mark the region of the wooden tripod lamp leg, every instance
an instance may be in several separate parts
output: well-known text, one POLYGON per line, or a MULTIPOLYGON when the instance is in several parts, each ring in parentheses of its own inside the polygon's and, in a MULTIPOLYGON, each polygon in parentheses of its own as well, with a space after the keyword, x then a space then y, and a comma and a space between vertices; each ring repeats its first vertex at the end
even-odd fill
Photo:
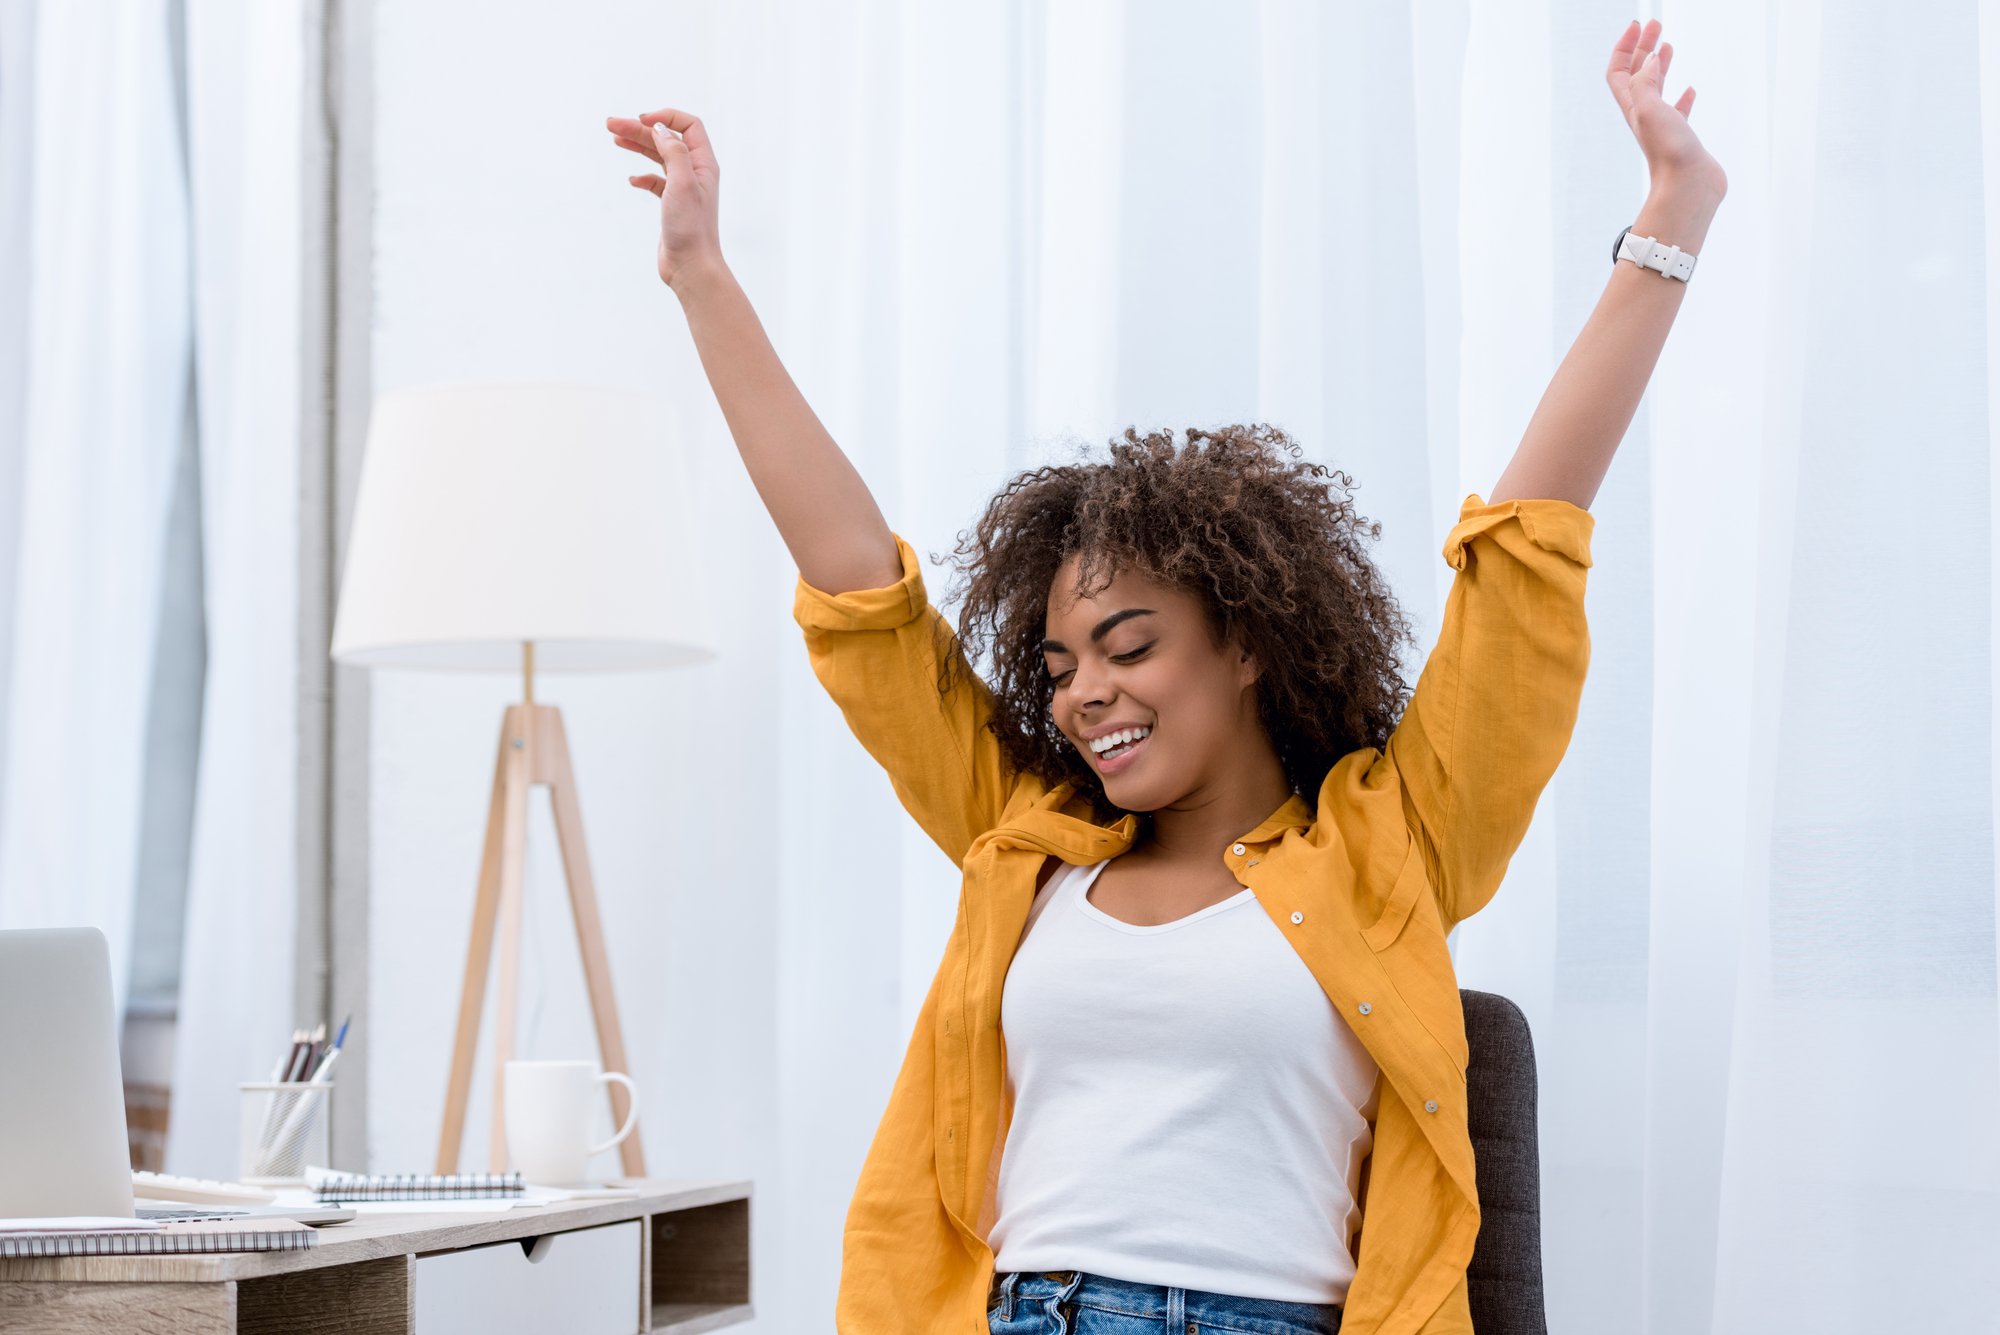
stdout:
MULTIPOLYGON (((535 782, 547 782, 604 1069, 629 1073, 566 735, 558 708, 530 703, 508 707, 501 731, 436 1168, 438 1174, 458 1171, 473 1068, 497 923, 500 961, 489 1168, 496 1173, 508 1170, 503 1077, 514 1043, 528 793, 535 782)), ((643 1178, 647 1172, 637 1125, 619 1147, 624 1175, 643 1178)), ((623 1125, 630 1099, 621 1085, 608 1085, 614 1124, 623 1125)))
POLYGON ((489 1145, 489 1169, 496 1174, 506 1172, 509 1158, 504 1111, 506 1065, 513 1053, 517 1003, 517 984, 523 909, 525 844, 527 812, 535 745, 526 708, 517 705, 508 711, 519 721, 510 747, 508 801, 502 853, 499 908, 499 988, 496 1000, 496 1038, 492 1077, 493 1112, 489 1145))
MULTIPOLYGON (((504 716, 501 729, 445 1106, 435 1172, 449 1173, 458 1171, 475 1053, 484 1004, 487 972, 492 956, 496 921, 506 882, 512 879, 516 926, 513 930, 518 943, 518 910, 528 777, 525 722, 511 706, 504 716)), ((502 1022, 511 1014, 513 985, 511 976, 503 976, 502 1022)), ((503 1128, 496 1122, 493 1140, 504 1147, 503 1128)), ((495 1070, 496 1090, 504 1071, 504 1057, 495 1070)))
MULTIPOLYGON (((597 1030, 604 1070, 629 1073, 599 911, 584 837, 580 809, 565 731, 559 710, 551 706, 538 706, 543 726, 538 740, 542 772, 550 788, 553 813, 568 884, 586 982, 597 1030)), ((637 1124, 619 1146, 624 1175, 641 1179, 646 1173, 640 1128, 637 1124)), ((621 1085, 609 1083, 613 1128, 623 1125, 630 1099, 621 1085)))
POLYGON ((484 1001, 487 970, 491 957, 498 899, 500 858, 507 801, 507 776, 512 717, 503 717, 497 753, 468 951, 446 1098, 445 1113, 434 1172, 442 1174, 458 1170, 473 1064, 484 1001))

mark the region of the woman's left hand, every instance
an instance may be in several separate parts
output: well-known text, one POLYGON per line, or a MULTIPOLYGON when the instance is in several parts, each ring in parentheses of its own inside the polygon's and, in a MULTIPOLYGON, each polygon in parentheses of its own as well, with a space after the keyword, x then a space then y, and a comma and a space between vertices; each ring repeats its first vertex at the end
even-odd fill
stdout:
POLYGON ((1696 93, 1690 85, 1671 106, 1663 100, 1663 86, 1672 55, 1672 44, 1655 45, 1661 27, 1658 20, 1649 21, 1642 29, 1636 20, 1629 24, 1614 47, 1606 79, 1646 157, 1655 189, 1666 186, 1704 191, 1719 200, 1726 191, 1726 175, 1695 134, 1687 119, 1696 93))

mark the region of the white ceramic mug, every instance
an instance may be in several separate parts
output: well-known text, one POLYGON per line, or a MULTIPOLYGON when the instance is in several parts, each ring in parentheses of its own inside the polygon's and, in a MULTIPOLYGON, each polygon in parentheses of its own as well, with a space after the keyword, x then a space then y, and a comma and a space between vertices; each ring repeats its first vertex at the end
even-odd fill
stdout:
POLYGON ((513 1166, 528 1183, 550 1186, 584 1186, 589 1158, 620 1143, 635 1128, 640 1104, 636 1088, 628 1076, 617 1072, 600 1072, 594 1060, 511 1060, 506 1063, 503 1098, 507 1142, 513 1166), (631 1099, 625 1124, 610 1138, 594 1145, 589 1140, 599 1086, 607 1081, 624 1084, 631 1099))

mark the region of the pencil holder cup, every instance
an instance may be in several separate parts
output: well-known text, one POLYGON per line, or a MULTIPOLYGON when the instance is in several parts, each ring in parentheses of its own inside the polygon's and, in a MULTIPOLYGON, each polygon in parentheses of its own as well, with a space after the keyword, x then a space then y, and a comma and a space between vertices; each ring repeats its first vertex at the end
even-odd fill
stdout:
POLYGON ((241 1084, 240 1181, 246 1185, 273 1186, 303 1185, 305 1165, 328 1165, 328 1105, 333 1087, 330 1082, 247 1082, 241 1084))

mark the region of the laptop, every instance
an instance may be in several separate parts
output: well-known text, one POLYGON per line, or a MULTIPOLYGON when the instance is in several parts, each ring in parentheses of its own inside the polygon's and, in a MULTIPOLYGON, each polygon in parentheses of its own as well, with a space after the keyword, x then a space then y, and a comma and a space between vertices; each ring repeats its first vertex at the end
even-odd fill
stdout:
POLYGON ((121 1066, 107 941, 98 928, 0 929, 0 1218, 83 1216, 185 1220, 269 1216, 320 1224, 353 1219, 356 1211, 343 1207, 269 1205, 243 1208, 135 1208, 121 1066))

